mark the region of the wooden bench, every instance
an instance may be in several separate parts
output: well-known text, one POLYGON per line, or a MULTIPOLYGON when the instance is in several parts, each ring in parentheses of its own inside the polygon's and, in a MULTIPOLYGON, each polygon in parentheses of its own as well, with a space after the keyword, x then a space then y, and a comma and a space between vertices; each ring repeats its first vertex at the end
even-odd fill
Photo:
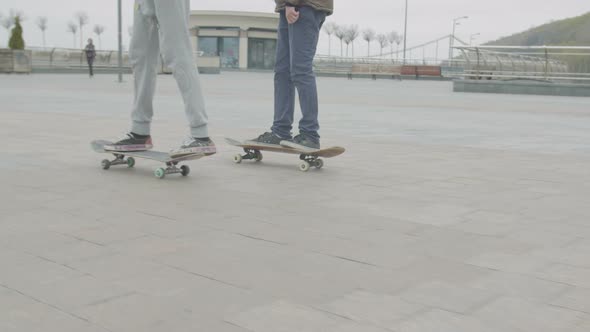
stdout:
POLYGON ((414 66, 404 65, 401 70, 401 74, 405 76, 414 76, 418 79, 420 76, 441 77, 442 75, 442 71, 440 66, 434 66, 420 65, 414 66))
POLYGON ((373 80, 377 80, 377 77, 384 77, 401 80, 401 76, 402 72, 401 69, 402 67, 398 65, 388 64, 382 64, 377 63, 373 64, 354 64, 352 68, 352 75, 366 75, 370 76, 373 80))

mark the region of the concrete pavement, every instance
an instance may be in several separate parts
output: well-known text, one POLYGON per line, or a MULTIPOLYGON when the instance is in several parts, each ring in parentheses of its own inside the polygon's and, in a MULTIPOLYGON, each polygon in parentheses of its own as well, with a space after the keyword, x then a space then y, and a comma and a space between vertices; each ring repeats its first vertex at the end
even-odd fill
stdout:
MULTIPOLYGON (((135 169, 100 170, 102 156, 89 150, 91 139, 116 139, 127 131, 132 89, 129 76, 122 86, 111 76, 54 75, 0 76, 0 331, 112 332, 155 331, 301 332, 306 331, 363 332, 590 331, 590 100, 584 98, 453 94, 450 82, 404 82, 319 78, 323 145, 341 145, 349 149, 344 156, 327 160, 325 169, 304 174, 297 170, 298 157, 266 153, 263 163, 235 165, 231 157, 240 151, 223 143, 223 137, 254 138, 271 125, 272 75, 260 73, 225 73, 214 76, 202 76, 211 120, 211 132, 221 151, 213 157, 189 163, 194 172, 187 178, 154 179, 152 172, 160 164, 139 159, 135 169)), ((171 76, 160 77, 153 134, 157 149, 173 148, 188 133, 179 96, 171 76)))

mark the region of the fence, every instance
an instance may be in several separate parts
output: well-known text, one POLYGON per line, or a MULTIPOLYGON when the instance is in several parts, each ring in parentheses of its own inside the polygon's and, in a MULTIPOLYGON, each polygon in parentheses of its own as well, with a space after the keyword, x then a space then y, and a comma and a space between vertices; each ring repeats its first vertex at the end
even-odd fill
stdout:
POLYGON ((469 79, 482 80, 527 80, 550 81, 572 83, 590 83, 590 47, 579 47, 573 46, 569 47, 549 46, 480 46, 476 47, 466 46, 454 47, 462 52, 463 57, 464 71, 453 76, 469 79))
MULTIPOLYGON (((32 50, 32 64, 34 69, 78 69, 87 67, 86 53, 82 50, 78 49, 54 48, 47 48, 31 47, 27 49, 32 50)), ((101 50, 97 50, 94 63, 94 67, 98 69, 102 68, 113 69, 118 68, 118 51, 101 50)), ((123 68, 129 70, 131 66, 128 52, 123 52, 123 68)), ((210 58, 202 59, 204 67, 208 68, 216 65, 215 59, 210 58)), ((163 73, 169 71, 161 65, 162 61, 160 57, 159 67, 163 73)), ((199 56, 203 53, 195 53, 195 56, 199 56)))
MULTIPOLYGON (((32 55, 33 68, 40 69, 61 68, 59 69, 78 68, 87 66, 85 51, 78 49, 50 48, 41 48, 31 47, 32 55)), ((96 51, 96 58, 94 64, 95 67, 112 68, 118 68, 118 52, 114 51, 96 51)), ((124 52, 123 57, 123 66, 126 68, 130 68, 128 52, 124 52)))

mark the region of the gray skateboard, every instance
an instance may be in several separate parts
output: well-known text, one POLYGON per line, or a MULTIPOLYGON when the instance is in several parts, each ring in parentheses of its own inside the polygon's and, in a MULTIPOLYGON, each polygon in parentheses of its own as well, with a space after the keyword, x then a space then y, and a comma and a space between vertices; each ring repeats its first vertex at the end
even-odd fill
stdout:
POLYGON ((321 158, 332 158, 340 155, 345 152, 345 148, 339 147, 333 147, 312 151, 308 151, 285 147, 270 146, 262 144, 254 144, 250 142, 242 142, 229 138, 225 138, 226 142, 231 145, 239 147, 243 149, 246 155, 238 154, 234 156, 234 162, 239 164, 244 160, 249 160, 262 161, 263 157, 261 151, 265 151, 299 155, 301 161, 298 168, 305 173, 312 167, 320 169, 325 165, 321 158))
POLYGON ((104 159, 101 164, 103 169, 107 170, 112 166, 121 165, 125 165, 130 168, 135 167, 135 158, 139 158, 152 160, 164 163, 167 166, 156 169, 154 173, 157 178, 163 179, 166 175, 173 174, 180 174, 183 176, 188 176, 190 172, 189 166, 185 165, 178 167, 178 164, 182 162, 199 159, 205 156, 202 154, 193 154, 171 159, 170 153, 155 151, 128 152, 108 151, 103 148, 106 145, 112 144, 112 142, 103 140, 97 140, 90 143, 94 152, 113 154, 116 158, 113 160, 104 159))

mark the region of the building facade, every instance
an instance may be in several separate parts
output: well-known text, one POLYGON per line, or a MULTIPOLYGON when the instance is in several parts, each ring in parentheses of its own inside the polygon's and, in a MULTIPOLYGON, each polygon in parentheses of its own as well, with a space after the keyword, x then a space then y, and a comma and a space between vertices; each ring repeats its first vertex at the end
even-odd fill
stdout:
POLYGON ((279 16, 273 13, 236 12, 228 11, 192 11, 190 18, 191 33, 194 50, 202 56, 220 57, 221 67, 241 70, 252 69, 274 69, 279 16))

